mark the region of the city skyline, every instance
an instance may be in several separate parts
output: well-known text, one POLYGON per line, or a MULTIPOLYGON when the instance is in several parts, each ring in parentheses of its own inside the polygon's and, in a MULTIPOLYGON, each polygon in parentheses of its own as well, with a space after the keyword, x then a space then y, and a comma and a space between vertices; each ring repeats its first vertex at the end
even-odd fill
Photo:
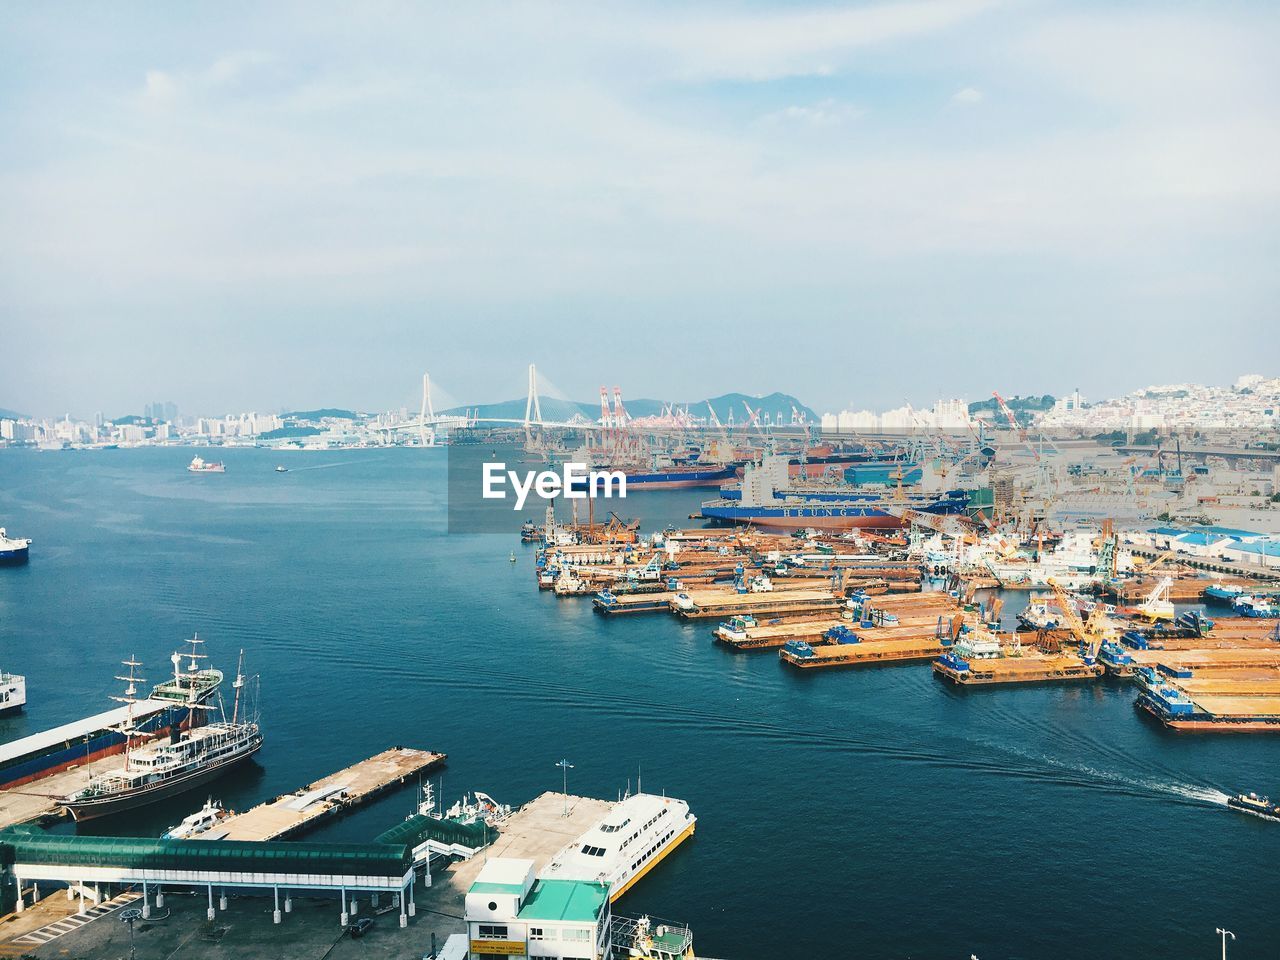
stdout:
POLYGON ((0 406, 26 411, 138 408, 158 394, 188 409, 412 405, 423 368, 456 398, 513 396, 529 361, 553 373, 564 396, 590 397, 601 381, 654 397, 782 390, 833 410, 855 395, 879 407, 1001 390, 1117 395, 1136 379, 1230 382, 1245 347, 1257 366, 1275 368, 1280 348, 1266 335, 1279 285, 1270 260, 1277 238, 1275 49, 1280 13, 1266 4, 1195 5, 923 0, 858 6, 522 6, 494 19, 478 8, 443 11, 390 2, 343 13, 306 7, 226 8, 27 8, 13 13, 0 45, 7 147, 0 159, 2 325, 9 334, 0 406), (697 383, 679 358, 697 356, 697 383))

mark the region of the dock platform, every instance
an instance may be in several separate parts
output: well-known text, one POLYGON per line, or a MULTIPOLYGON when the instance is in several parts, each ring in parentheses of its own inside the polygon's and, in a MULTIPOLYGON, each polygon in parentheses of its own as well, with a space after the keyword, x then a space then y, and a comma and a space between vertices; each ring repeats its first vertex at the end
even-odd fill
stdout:
POLYGON ((933 667, 935 674, 960 686, 973 686, 1093 680, 1102 676, 1105 670, 1101 664, 1087 664, 1078 657, 1064 654, 1032 655, 970 661, 968 670, 958 670, 940 660, 934 660, 933 667))
POLYGON ((932 636, 926 638, 891 640, 873 640, 850 644, 833 644, 813 647, 809 655, 799 655, 785 648, 779 651, 779 657, 782 662, 794 667, 805 669, 899 664, 935 659, 947 649, 941 640, 932 636))
POLYGON ((196 839, 263 841, 287 838, 367 802, 378 795, 444 763, 446 754, 403 747, 395 747, 314 782, 294 793, 278 797, 226 819, 216 829, 196 839))

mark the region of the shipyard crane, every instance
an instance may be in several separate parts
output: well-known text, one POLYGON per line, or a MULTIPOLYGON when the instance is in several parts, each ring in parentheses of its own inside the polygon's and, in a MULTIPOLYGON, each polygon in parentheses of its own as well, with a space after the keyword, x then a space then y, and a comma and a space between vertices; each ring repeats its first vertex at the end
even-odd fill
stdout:
POLYGON ((1002 412, 1009 422, 1012 429, 1016 432, 1021 443, 1026 446, 1037 462, 1041 459, 1038 450, 1030 443, 1026 429, 1019 423, 1014 413, 1002 396, 997 392, 993 392, 993 396, 1002 412))
MULTIPOLYGON (((1086 664, 1093 664, 1103 641, 1103 636, 1098 623, 1093 630, 1081 619, 1069 594, 1054 578, 1049 578, 1048 583, 1053 591, 1056 601, 1068 629, 1082 644, 1082 658, 1086 664)), ((1095 608, 1095 615, 1101 610, 1100 606, 1095 608)), ((1094 616, 1090 616, 1090 624, 1094 624, 1094 616)))

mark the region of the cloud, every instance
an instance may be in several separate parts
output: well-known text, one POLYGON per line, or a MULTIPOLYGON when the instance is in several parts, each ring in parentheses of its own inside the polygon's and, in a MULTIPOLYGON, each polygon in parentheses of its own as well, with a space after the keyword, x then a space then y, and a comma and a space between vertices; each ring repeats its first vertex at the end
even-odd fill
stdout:
POLYGON ((951 99, 954 102, 965 104, 975 104, 983 100, 983 93, 978 89, 971 87, 966 87, 954 93, 951 99))
POLYGON ((794 105, 764 115, 761 119, 762 123, 772 125, 798 123, 819 127, 834 127, 859 118, 865 115, 866 111, 853 105, 829 98, 812 105, 794 105))
POLYGON ((159 106, 167 106, 176 100, 180 91, 180 84, 171 74, 160 70, 148 70, 145 75, 142 95, 145 102, 159 106))

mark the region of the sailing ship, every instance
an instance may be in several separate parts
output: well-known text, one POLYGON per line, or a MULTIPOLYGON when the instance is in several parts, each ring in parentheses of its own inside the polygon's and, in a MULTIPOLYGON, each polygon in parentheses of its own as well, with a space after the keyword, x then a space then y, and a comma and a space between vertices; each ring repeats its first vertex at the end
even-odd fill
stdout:
POLYGON ((198 712, 212 708, 197 702, 195 687, 190 689, 186 703, 188 714, 186 729, 173 728, 168 741, 134 744, 133 709, 140 679, 135 672, 141 663, 132 658, 123 662, 129 674, 117 678, 127 684, 124 696, 112 698, 126 704, 128 714, 120 732, 126 737, 125 759, 123 767, 92 778, 84 788, 65 798, 62 803, 75 820, 81 821, 123 812, 200 786, 257 752, 263 743, 258 719, 241 719, 242 692, 245 682, 242 651, 234 686, 235 694, 232 717, 202 724, 197 723, 198 712))

